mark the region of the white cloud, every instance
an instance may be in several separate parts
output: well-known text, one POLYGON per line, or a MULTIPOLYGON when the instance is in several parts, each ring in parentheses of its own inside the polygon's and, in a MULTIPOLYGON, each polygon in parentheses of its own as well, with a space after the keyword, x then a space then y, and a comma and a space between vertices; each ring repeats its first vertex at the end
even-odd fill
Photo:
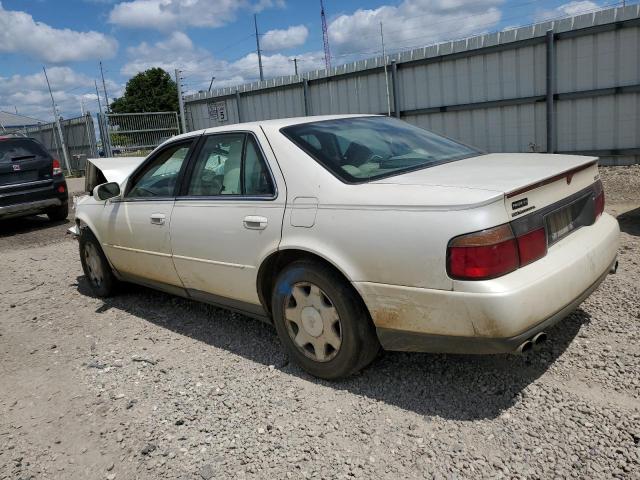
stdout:
MULTIPOLYGON (((181 69, 187 85, 186 91, 192 92, 207 88, 212 76, 216 77, 214 87, 219 87, 237 85, 259 79, 257 53, 250 53, 235 61, 220 60, 214 57, 206 50, 195 46, 186 34, 177 31, 164 40, 154 43, 144 42, 127 50, 128 62, 123 65, 121 73, 127 76, 132 76, 149 68, 156 67, 163 68, 173 76, 174 70, 181 69)), ((290 57, 280 54, 262 55, 263 67, 266 78, 294 74, 294 67, 290 57)), ((323 63, 323 54, 319 52, 310 52, 297 55, 300 70, 305 71, 321 67, 323 63)))
POLYGON ((602 7, 598 3, 588 0, 576 0, 560 5, 554 9, 546 10, 540 10, 536 13, 535 18, 536 21, 541 21, 570 16, 580 15, 580 14, 592 12, 602 7))
POLYGON ((302 25, 295 26, 292 26, 286 29, 278 29, 266 31, 261 40, 261 47, 266 51, 273 51, 291 48, 301 46, 306 42, 309 32, 306 26, 302 25))
POLYGON ((253 11, 257 13, 263 10, 270 8, 285 8, 286 4, 285 0, 258 0, 258 2, 252 6, 253 11))
POLYGON ((116 4, 109 14, 109 22, 123 27, 140 28, 150 28, 167 31, 187 26, 198 27, 219 27, 235 20, 237 10, 246 9, 257 12, 267 8, 284 6, 284 0, 261 0, 257 3, 252 3, 248 0, 133 0, 116 4))
POLYGON ((391 50, 430 44, 447 39, 469 36, 491 30, 497 26, 501 18, 501 12, 498 8, 504 0, 404 0, 397 6, 384 6, 374 9, 359 9, 350 14, 342 14, 331 21, 329 27, 330 45, 334 54, 344 54, 352 52, 368 52, 375 54, 381 50, 380 41, 380 22, 383 23, 385 42, 387 49, 391 50))
POLYGON ((35 21, 32 16, 25 12, 5 10, 0 2, 0 53, 20 53, 52 63, 60 63, 92 59, 114 57, 118 45, 115 39, 95 31, 80 32, 69 29, 57 29, 41 22, 35 21))
MULTIPOLYGON (((43 71, 25 75, 14 75, 7 77, 0 76, 0 110, 14 112, 14 106, 18 108, 19 113, 46 121, 52 121, 52 115, 51 100, 43 71)), ((93 79, 68 67, 53 67, 46 69, 55 100, 59 110, 63 117, 68 118, 81 115, 81 101, 85 101, 85 107, 92 112, 97 112, 97 98, 93 79)), ((107 79, 106 83, 109 95, 114 96, 121 94, 122 87, 114 81, 107 79)), ((102 103, 105 99, 101 98, 102 103)))

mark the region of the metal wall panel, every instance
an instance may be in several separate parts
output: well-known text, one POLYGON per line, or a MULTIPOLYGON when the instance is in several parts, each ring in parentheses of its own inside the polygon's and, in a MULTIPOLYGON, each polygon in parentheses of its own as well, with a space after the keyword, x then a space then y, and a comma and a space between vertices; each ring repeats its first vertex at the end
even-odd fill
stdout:
MULTIPOLYGON (((547 148, 546 84, 547 68, 546 31, 553 30, 555 57, 554 99, 555 111, 551 132, 555 132, 557 151, 571 152, 600 151, 604 155, 618 155, 624 161, 640 162, 640 119, 640 5, 632 5, 597 12, 415 49, 390 56, 397 66, 396 85, 400 114, 407 121, 493 152, 544 152, 547 148)), ((307 113, 302 77, 290 76, 238 86, 241 98, 241 121, 247 121, 297 116, 349 113, 384 113, 388 110, 383 58, 379 57, 303 74, 307 82, 307 113)), ((219 124, 208 118, 207 103, 222 96, 227 103, 228 123, 238 122, 234 87, 188 97, 186 101, 190 129, 203 128, 219 124)), ((389 71, 389 100, 394 111, 392 75, 389 71)))
POLYGON ((447 136, 489 152, 529 152, 533 151, 542 152, 546 150, 545 129, 545 106, 541 103, 503 107, 439 113, 407 116, 405 120, 415 125, 447 136))
POLYGON ((558 103, 557 111, 558 119, 558 150, 563 151, 571 151, 625 149, 637 148, 640 143, 640 94, 633 94, 612 95, 564 101, 558 103))

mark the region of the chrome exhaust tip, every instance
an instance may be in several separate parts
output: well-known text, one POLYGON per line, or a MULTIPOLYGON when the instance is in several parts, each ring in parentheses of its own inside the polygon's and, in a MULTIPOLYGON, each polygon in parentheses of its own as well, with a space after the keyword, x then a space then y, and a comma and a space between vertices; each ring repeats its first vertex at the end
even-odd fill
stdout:
POLYGON ((535 347, 538 347, 545 343, 548 337, 546 333, 547 332, 540 332, 534 336, 531 340, 535 347))
POLYGON ((609 274, 615 274, 617 272, 618 266, 618 261, 616 260, 614 264, 610 267, 609 274))
POLYGON ((525 354, 529 352, 533 349, 533 342, 529 340, 527 340, 521 344, 515 351, 519 354, 525 354))

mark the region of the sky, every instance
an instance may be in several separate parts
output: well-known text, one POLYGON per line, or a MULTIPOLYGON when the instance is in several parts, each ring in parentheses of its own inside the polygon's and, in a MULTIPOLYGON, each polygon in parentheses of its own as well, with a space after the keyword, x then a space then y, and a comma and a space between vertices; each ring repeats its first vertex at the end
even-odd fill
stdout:
MULTIPOLYGON (((82 110, 96 113, 98 104, 94 81, 98 81, 103 109, 104 103, 99 63, 103 64, 107 95, 110 100, 123 94, 126 81, 137 73, 151 67, 162 67, 173 75, 175 68, 181 69, 185 93, 208 89, 214 75, 213 87, 225 87, 255 81, 259 76, 253 18, 257 15, 265 78, 294 74, 293 58, 298 58, 299 73, 325 67, 319 0, 0 0, 0 109, 49 121, 53 118, 50 98, 42 68, 46 67, 59 113, 66 118, 80 115, 82 110)), ((390 53, 440 42, 586 12, 622 3, 608 0, 324 0, 333 66, 381 55, 380 22, 383 26, 386 49, 390 53)))

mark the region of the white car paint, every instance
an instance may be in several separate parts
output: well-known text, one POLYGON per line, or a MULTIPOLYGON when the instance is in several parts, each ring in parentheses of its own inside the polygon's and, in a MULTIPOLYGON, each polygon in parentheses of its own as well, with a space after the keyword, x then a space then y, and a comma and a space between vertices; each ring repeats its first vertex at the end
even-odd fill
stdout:
MULTIPOLYGON (((268 256, 279 250, 298 249, 318 255, 338 268, 361 295, 377 328, 392 331, 466 338, 504 338, 516 336, 561 311, 602 280, 616 259, 619 229, 616 220, 605 213, 592 225, 581 228, 550 247, 545 257, 497 279, 480 281, 456 281, 447 274, 445 258, 448 242, 456 236, 510 222, 519 215, 512 203, 528 197, 527 215, 592 185, 599 177, 594 158, 568 155, 520 154, 487 154, 357 185, 343 183, 284 136, 280 128, 305 122, 352 117, 347 115, 272 120, 219 127, 182 135, 166 141, 224 132, 244 131, 253 133, 260 142, 278 191, 275 200, 251 201, 225 199, 208 201, 181 199, 160 204, 156 202, 119 202, 119 198, 102 202, 88 196, 78 201, 76 220, 89 227, 100 241, 116 271, 136 272, 141 278, 214 295, 262 308, 256 285, 259 268, 268 256), (244 219, 255 218, 266 221, 263 229, 245 228, 244 219), (166 216, 165 225, 151 225, 148 218, 158 212, 166 216), (582 167, 568 182, 563 172, 582 167), (540 186, 536 183, 561 175, 557 180, 540 186), (117 218, 107 212, 115 209, 125 210, 117 218), (524 187, 532 187, 525 193, 517 193, 524 187)), ((120 183, 122 191, 140 160, 91 159, 108 180, 120 183)), ((390 344, 386 348, 411 349, 390 344)))

